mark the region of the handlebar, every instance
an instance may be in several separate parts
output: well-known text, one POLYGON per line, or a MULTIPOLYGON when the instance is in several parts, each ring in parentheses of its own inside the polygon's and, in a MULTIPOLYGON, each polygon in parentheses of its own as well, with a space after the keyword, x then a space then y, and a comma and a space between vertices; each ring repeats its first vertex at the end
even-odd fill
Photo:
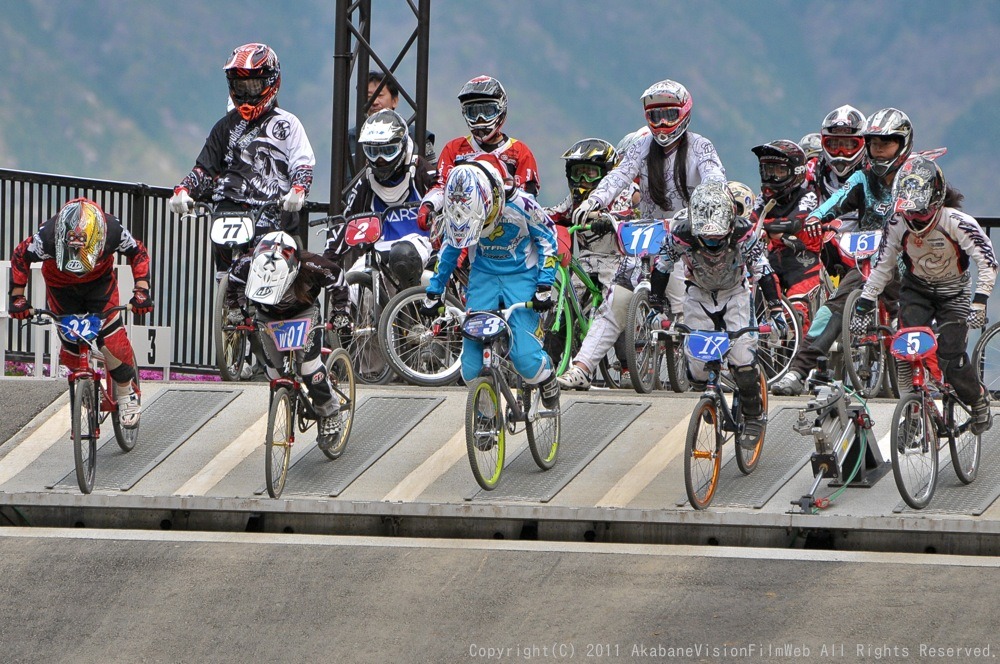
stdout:
MULTIPOLYGON (((755 332, 762 334, 770 334, 772 327, 769 323, 756 326, 748 326, 734 332, 725 331, 730 339, 735 339, 746 334, 755 332)), ((661 327, 665 330, 669 330, 671 326, 679 332, 687 334, 698 332, 703 332, 700 330, 695 330, 684 324, 680 323, 672 326, 670 319, 666 319, 661 323, 661 327)), ((720 331, 710 330, 712 331, 704 331, 716 333, 720 331)))
MULTIPOLYGON (((188 213, 181 215, 181 220, 190 219, 196 219, 204 217, 210 218, 217 213, 218 204, 214 205, 201 201, 196 201, 188 213)), ((270 201, 258 206, 252 206, 245 210, 227 210, 224 212, 232 212, 236 213, 247 214, 257 220, 263 215, 265 211, 272 211, 280 215, 281 211, 280 206, 278 201, 270 201)))
POLYGON ((30 324, 42 324, 45 322, 39 319, 44 316, 56 321, 63 317, 68 315, 91 316, 96 316, 103 321, 108 318, 114 313, 120 311, 132 311, 132 304, 126 304, 117 306, 102 312, 95 312, 84 314, 58 314, 47 309, 41 308, 35 308, 29 309, 30 318, 27 319, 30 324), (40 320, 31 320, 36 317, 40 320))

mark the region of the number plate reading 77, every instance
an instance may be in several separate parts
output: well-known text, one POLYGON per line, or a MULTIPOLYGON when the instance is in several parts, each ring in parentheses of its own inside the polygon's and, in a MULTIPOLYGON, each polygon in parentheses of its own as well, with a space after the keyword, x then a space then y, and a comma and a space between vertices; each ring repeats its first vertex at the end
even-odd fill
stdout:
POLYGON ((686 338, 685 348, 688 356, 698 361, 707 362, 721 359, 729 352, 730 342, 728 334, 724 332, 691 332, 686 338))
POLYGON ((214 219, 211 234, 212 242, 219 245, 246 244, 250 243, 254 236, 254 221, 248 217, 228 217, 224 216, 214 219))
POLYGON ((624 222, 618 226, 618 236, 620 248, 624 254, 632 256, 640 256, 658 253, 666 236, 666 228, 662 221, 651 222, 640 223, 624 222))
POLYGON ((311 323, 310 319, 304 318, 281 321, 268 322, 267 327, 275 342, 277 350, 282 351, 296 350, 305 347, 311 323))

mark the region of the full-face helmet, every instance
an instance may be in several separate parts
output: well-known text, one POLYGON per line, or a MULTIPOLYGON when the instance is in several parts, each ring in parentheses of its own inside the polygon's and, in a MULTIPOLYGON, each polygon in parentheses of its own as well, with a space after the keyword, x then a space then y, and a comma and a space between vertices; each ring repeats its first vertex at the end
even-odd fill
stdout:
POLYGON ((879 177, 885 177, 896 172, 906 161, 912 151, 913 133, 911 122, 906 114, 896 108, 887 108, 878 111, 868 118, 864 132, 866 151, 872 172, 879 177), (876 137, 891 140, 897 144, 898 148, 892 157, 874 160, 871 151, 871 142, 876 137))
POLYGON ((817 132, 813 132, 805 135, 799 140, 798 144, 803 151, 807 161, 820 156, 822 152, 821 139, 821 134, 817 132))
POLYGON ((507 107, 507 94, 498 80, 489 76, 482 75, 472 79, 463 86, 458 95, 464 118, 471 132, 478 142, 488 144, 495 143, 506 117, 507 107))
POLYGON ((450 169, 444 190, 443 219, 445 240, 454 247, 463 248, 475 245, 485 233, 486 237, 495 229, 505 204, 505 186, 503 174, 503 167, 494 155, 482 154, 461 163, 450 169))
POLYGON ((734 227, 736 216, 736 204, 726 184, 718 181, 709 181, 698 185, 692 194, 688 208, 688 213, 692 234, 705 250, 720 251, 726 246, 734 227))
POLYGON ((866 121, 862 112, 850 105, 843 105, 833 110, 824 118, 821 129, 822 154, 832 170, 839 178, 846 178, 864 158, 864 133, 866 121))
POLYGON ((683 85, 671 80, 663 80, 649 87, 641 97, 647 123, 656 142, 663 147, 674 145, 684 134, 690 122, 692 105, 691 96, 683 85))
POLYGON ((300 267, 300 261, 295 240, 285 232, 275 231, 264 236, 254 249, 251 260, 250 270, 245 289, 246 297, 259 304, 273 305, 279 302, 294 282, 300 267))
POLYGON ((618 163, 618 154, 613 146, 607 141, 596 138, 588 138, 577 142, 561 155, 566 162, 566 175, 574 206, 578 205, 596 188, 599 183, 618 163))
POLYGON ((224 67, 229 86, 230 96, 236 108, 244 120, 251 121, 273 107, 280 85, 280 65, 276 54, 267 44, 251 43, 235 48, 224 67))
POLYGON ((59 211, 55 229, 55 238, 56 264, 60 270, 82 275, 92 271, 100 259, 105 247, 107 232, 107 223, 104 213, 97 203, 85 198, 77 198, 66 203, 59 211))
POLYGON ((736 215, 740 217, 748 218, 754 207, 755 195, 752 189, 745 184, 737 181, 728 181, 727 187, 734 200, 736 207, 736 215))
POLYGON ((892 191, 892 196, 895 201, 895 211, 903 220, 910 232, 920 237, 930 233, 938 223, 947 191, 947 184, 941 168, 933 161, 918 155, 907 160, 895 175, 892 191))
POLYGON ((383 109, 368 117, 362 126, 359 133, 358 142, 375 177, 380 182, 385 182, 393 178, 409 161, 412 154, 412 147, 405 120, 396 112, 389 109, 383 109))
POLYGON ((784 199, 804 183, 806 176, 805 154, 799 145, 791 140, 781 139, 751 148, 758 159, 762 193, 767 198, 784 199))

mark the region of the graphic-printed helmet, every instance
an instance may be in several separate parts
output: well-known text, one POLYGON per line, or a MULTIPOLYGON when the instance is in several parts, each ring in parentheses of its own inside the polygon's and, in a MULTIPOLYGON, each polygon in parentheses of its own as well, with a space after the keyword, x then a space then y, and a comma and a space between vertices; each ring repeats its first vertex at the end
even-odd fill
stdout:
POLYGON ((412 147, 406 122, 397 112, 389 109, 383 109, 368 117, 363 124, 359 133, 358 142, 377 181, 384 182, 389 180, 408 164, 412 155, 412 147))
POLYGON ((447 243, 458 248, 465 248, 475 245, 485 233, 487 237, 495 228, 505 204, 505 185, 502 165, 494 155, 481 154, 472 159, 459 163, 449 172, 444 191, 443 215, 444 234, 447 243))
POLYGON ((254 120, 274 105, 281 81, 279 60, 275 52, 265 44, 251 43, 235 48, 224 67, 228 82, 231 99, 243 119, 249 121, 254 120))
POLYGON ((907 115, 898 109, 892 108, 887 108, 878 111, 868 118, 864 132, 864 136, 867 155, 872 172, 879 177, 885 177, 896 172, 905 162, 911 153, 913 140, 913 131, 911 123, 907 115), (875 136, 893 140, 900 146, 892 158, 875 160, 871 156, 871 140, 875 136))
POLYGON ((468 81, 461 89, 458 96, 462 109, 463 116, 473 135, 479 143, 494 143, 506 118, 507 106, 507 94, 500 82, 493 77, 482 75, 468 81))
POLYGON ((657 143, 663 147, 668 147, 676 143, 684 134, 690 122, 692 105, 691 96, 683 85, 671 80, 663 80, 649 87, 643 94, 641 98, 647 123, 657 143))
POLYGON ((919 155, 907 160, 895 175, 891 196, 895 201, 895 211, 903 220, 909 230, 920 238, 932 231, 940 218, 940 212, 944 204, 947 188, 947 184, 941 168, 933 161, 919 155))
POLYGON ((850 175, 864 158, 864 132, 866 124, 865 116, 855 106, 843 105, 833 110, 824 118, 821 129, 821 139, 823 156, 833 172, 842 179, 850 175))
POLYGON ((790 140, 781 139, 751 148, 759 162, 759 171, 761 179, 761 189, 765 198, 784 199, 804 183, 806 176, 806 161, 804 152, 798 144, 790 140))
POLYGON ((822 154, 821 135, 817 132, 805 134, 799 141, 798 144, 803 151, 807 161, 816 157, 818 157, 822 154))
POLYGON ((259 304, 274 305, 279 302, 291 286, 299 271, 300 263, 295 240, 285 232, 275 231, 265 235, 256 246, 252 254, 250 270, 245 289, 246 297, 259 304))
POLYGON ((740 217, 748 218, 754 207, 755 195, 752 189, 745 184, 737 181, 728 181, 727 187, 734 200, 736 207, 736 214, 740 217))
POLYGON ((574 205, 578 205, 618 163, 618 154, 613 146, 605 140, 596 138, 587 138, 577 142, 561 155, 566 162, 566 174, 574 205))
POLYGON ((736 204, 726 184, 718 181, 709 181, 698 185, 692 194, 688 208, 692 235, 700 242, 703 248, 715 250, 724 248, 733 229, 736 217, 736 204))
POLYGON ((86 198, 77 198, 66 203, 59 211, 55 229, 56 266, 62 271, 83 275, 92 271, 100 259, 106 245, 107 225, 104 213, 98 204, 86 198))

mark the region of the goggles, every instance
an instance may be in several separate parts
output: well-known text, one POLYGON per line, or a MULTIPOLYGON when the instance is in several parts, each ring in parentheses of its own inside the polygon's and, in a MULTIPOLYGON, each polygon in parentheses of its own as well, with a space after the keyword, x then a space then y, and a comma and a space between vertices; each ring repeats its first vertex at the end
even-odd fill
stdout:
POLYGON ((400 142, 384 144, 370 144, 366 143, 362 145, 363 152, 369 161, 374 162, 379 160, 390 161, 394 160, 402 151, 404 142, 400 142))
POLYGON ((465 118, 468 123, 473 124, 489 123, 497 119, 501 115, 501 110, 499 102, 492 100, 481 100, 479 101, 473 101, 463 104, 462 109, 465 118))
POLYGON ((87 244, 87 233, 74 230, 67 232, 66 239, 67 246, 74 249, 81 249, 87 244))
POLYGON ((682 107, 678 106, 660 106, 647 109, 645 113, 647 121, 650 127, 672 127, 678 124, 682 119, 682 107))
POLYGON ((587 183, 592 184, 600 181, 603 177, 602 169, 597 165, 585 163, 571 165, 568 178, 572 184, 582 184, 587 183))
POLYGON ((759 165, 759 171, 762 182, 773 182, 777 183, 786 180, 791 174, 791 170, 787 164, 778 162, 761 162, 759 165))
POLYGON ((266 85, 266 81, 262 78, 240 77, 230 78, 230 89, 236 94, 242 96, 253 96, 260 95, 263 91, 266 85))
POLYGON ((864 147, 864 138, 857 136, 840 136, 828 135, 822 137, 822 145, 825 151, 829 154, 836 157, 850 157, 854 155, 864 147))
POLYGON ((726 237, 724 236, 720 236, 718 237, 705 237, 701 238, 702 243, 707 247, 712 248, 717 248, 721 247, 725 243, 726 237))

